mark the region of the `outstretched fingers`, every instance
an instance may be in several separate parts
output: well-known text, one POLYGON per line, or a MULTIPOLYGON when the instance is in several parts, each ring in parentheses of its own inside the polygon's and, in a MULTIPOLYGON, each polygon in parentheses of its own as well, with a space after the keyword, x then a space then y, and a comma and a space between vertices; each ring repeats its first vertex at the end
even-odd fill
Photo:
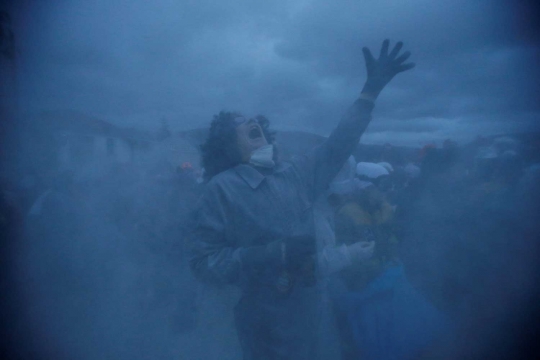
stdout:
POLYGON ((382 44, 378 60, 374 58, 370 50, 366 47, 362 48, 366 64, 368 78, 365 82, 378 94, 396 74, 406 71, 415 67, 415 63, 404 63, 411 55, 409 51, 399 54, 403 47, 403 42, 397 42, 389 53, 389 40, 385 39, 382 44))
POLYGON ((403 42, 399 41, 401 42, 396 43, 396 44, 391 52, 390 51, 389 57, 391 58, 395 58, 403 46, 403 42))
POLYGON ((410 56, 412 54, 408 51, 407 51, 394 60, 396 63, 400 64, 407 60, 410 56))
POLYGON ((415 67, 415 63, 406 63, 408 64, 403 64, 398 66, 397 69, 397 73, 403 72, 413 68, 415 67))
POLYGON ((380 59, 388 56, 389 39, 385 39, 383 42, 380 52, 379 60, 380 59))

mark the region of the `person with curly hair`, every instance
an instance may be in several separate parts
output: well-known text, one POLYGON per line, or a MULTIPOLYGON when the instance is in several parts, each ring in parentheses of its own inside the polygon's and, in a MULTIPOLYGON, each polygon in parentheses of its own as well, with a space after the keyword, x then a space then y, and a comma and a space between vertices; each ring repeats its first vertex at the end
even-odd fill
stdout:
POLYGON ((376 98, 394 76, 413 67, 412 63, 404 63, 411 54, 406 52, 398 56, 403 44, 399 41, 389 53, 389 40, 384 40, 379 58, 375 59, 367 48, 363 49, 367 70, 367 79, 360 96, 349 109, 326 141, 309 153, 287 162, 280 162, 274 154, 273 133, 269 131, 269 121, 262 117, 249 119, 237 113, 223 112, 214 117, 207 140, 201 148, 206 184, 204 192, 198 204, 191 241, 191 269, 200 280, 239 286, 243 294, 235 309, 235 321, 244 359, 317 359, 317 327, 321 305, 315 274, 316 268, 316 245, 312 204, 327 188, 355 148, 369 123, 376 98))
MULTIPOLYGON (((252 119, 248 120, 242 115, 236 112, 228 112, 222 111, 217 115, 215 115, 211 125, 207 141, 201 146, 202 160, 202 166, 205 170, 204 175, 205 180, 208 181, 215 175, 223 171, 233 167, 245 161, 238 145, 238 137, 237 128, 252 131, 252 137, 257 131, 259 136, 243 143, 244 144, 255 149, 263 145, 273 145, 275 138, 275 133, 269 130, 270 121, 261 114, 252 119)), ((273 154, 272 160, 276 160, 278 154, 273 154)), ((249 148, 243 152, 246 154, 251 152, 249 148)), ((251 135, 243 133, 242 135, 249 137, 251 135)))

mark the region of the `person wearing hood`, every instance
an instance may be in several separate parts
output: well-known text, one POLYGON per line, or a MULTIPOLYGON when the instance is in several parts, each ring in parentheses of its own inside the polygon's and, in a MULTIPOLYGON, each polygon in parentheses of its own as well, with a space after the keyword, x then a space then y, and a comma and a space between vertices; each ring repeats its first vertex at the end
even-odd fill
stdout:
POLYGON ((372 184, 377 186, 381 179, 382 179, 390 174, 389 170, 384 166, 380 164, 373 163, 367 162, 359 162, 356 167, 356 173, 358 177, 362 182, 365 188, 366 187, 372 184))
POLYGON ((207 140, 202 147, 202 163, 207 183, 196 212, 195 226, 191 236, 192 253, 190 264, 195 275, 202 280, 216 283, 237 285, 243 294, 235 309, 235 321, 244 359, 316 359, 317 326, 320 304, 315 277, 316 244, 312 204, 326 189, 353 151, 370 121, 375 99, 391 79, 399 73, 412 68, 415 64, 403 64, 409 56, 408 52, 398 56, 402 43, 397 43, 393 50, 388 51, 389 41, 384 40, 379 59, 375 59, 367 48, 364 49, 368 77, 360 97, 346 113, 336 128, 323 144, 307 154, 288 163, 278 161, 273 144, 273 135, 269 130, 269 121, 263 117, 247 118, 238 113, 222 112, 213 119, 207 140))
MULTIPOLYGON (((378 163, 361 162, 357 164, 356 173, 362 185, 362 187, 367 189, 371 187, 375 188, 388 195, 396 192, 396 179, 400 177, 393 174, 393 167, 387 162, 378 163)), ((369 190, 373 192, 373 189, 369 190)))
POLYGON ((319 355, 321 359, 331 359, 354 358, 357 354, 354 350, 351 334, 347 330, 348 326, 343 316, 335 306, 334 300, 347 291, 345 285, 338 276, 341 271, 358 263, 364 263, 372 257, 376 245, 371 241, 359 241, 349 244, 336 244, 334 215, 337 210, 357 193, 363 191, 363 186, 359 179, 355 177, 356 171, 356 161, 352 155, 330 184, 328 189, 314 204, 315 233, 317 244, 318 276, 318 285, 320 289, 321 303, 318 350, 319 355))
POLYGON ((316 201, 314 206, 315 228, 315 234, 317 242, 319 271, 322 276, 329 276, 349 266, 354 262, 368 260, 373 253, 374 245, 372 242, 359 241, 348 245, 342 244, 339 246, 336 245, 333 220, 333 216, 336 210, 355 194, 359 193, 365 188, 359 179, 355 178, 356 163, 352 155, 344 165, 342 169, 329 185, 329 189, 316 201))
POLYGON ((361 287, 369 279, 380 270, 382 264, 396 259, 396 240, 390 225, 396 208, 388 202, 384 182, 389 178, 390 174, 386 167, 380 164, 365 162, 361 162, 356 165, 356 174, 361 185, 361 191, 357 191, 336 209, 335 220, 335 227, 338 247, 351 247, 355 244, 369 243, 376 244, 375 254, 362 262, 357 261, 345 268, 341 275, 346 280, 349 288, 361 287))

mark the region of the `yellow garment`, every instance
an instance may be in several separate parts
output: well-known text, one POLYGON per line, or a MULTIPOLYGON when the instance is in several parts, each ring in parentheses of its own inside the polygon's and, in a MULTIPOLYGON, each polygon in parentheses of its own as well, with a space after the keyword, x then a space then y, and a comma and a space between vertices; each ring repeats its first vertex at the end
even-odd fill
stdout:
POLYGON ((358 291, 363 289, 366 285, 380 274, 388 264, 397 259, 397 238, 393 235, 390 222, 393 216, 393 210, 391 205, 383 199, 372 213, 365 209, 357 202, 351 201, 342 206, 337 213, 337 217, 341 219, 342 231, 343 236, 337 242, 351 243, 362 239, 362 234, 360 229, 369 227, 375 236, 376 248, 374 256, 367 261, 354 264, 350 267, 342 271, 341 275, 349 290, 358 291), (351 234, 352 238, 346 237, 347 232, 351 234), (357 229, 353 230, 351 226, 357 229))
POLYGON ((384 201, 379 208, 379 209, 372 213, 370 213, 362 208, 358 203, 354 202, 350 202, 344 205, 339 211, 339 215, 343 215, 349 217, 353 221, 355 225, 380 225, 387 222, 391 219, 393 215, 393 211, 391 206, 388 202, 384 201))

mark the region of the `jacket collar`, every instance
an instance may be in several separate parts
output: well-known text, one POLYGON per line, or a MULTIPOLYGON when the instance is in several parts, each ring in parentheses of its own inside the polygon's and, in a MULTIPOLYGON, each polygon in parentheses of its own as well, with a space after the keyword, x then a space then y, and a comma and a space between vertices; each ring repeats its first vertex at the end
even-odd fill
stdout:
POLYGON ((238 175, 246 181, 250 187, 254 189, 258 187, 263 180, 264 180, 265 176, 255 169, 254 167, 247 164, 239 164, 234 168, 238 175))
MULTIPOLYGON (((233 168, 237 173, 251 188, 256 189, 262 182, 266 176, 257 170, 254 166, 247 164, 240 164, 233 168)), ((278 163, 270 173, 277 173, 282 171, 289 166, 288 164, 282 163, 278 163)))

